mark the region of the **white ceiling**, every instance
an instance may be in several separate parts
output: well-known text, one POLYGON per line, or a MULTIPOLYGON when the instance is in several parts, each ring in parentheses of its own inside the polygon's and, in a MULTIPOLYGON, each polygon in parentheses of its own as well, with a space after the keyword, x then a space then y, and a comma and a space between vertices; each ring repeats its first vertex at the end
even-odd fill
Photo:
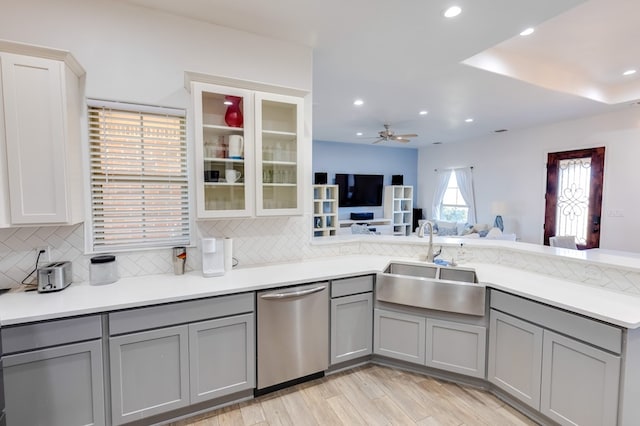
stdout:
POLYGON ((397 2, 384 0, 124 0, 138 5, 314 47, 313 86, 313 140, 370 143, 386 122, 398 133, 415 133, 419 135, 406 145, 390 142, 379 145, 418 147, 438 142, 455 142, 489 135, 498 129, 515 130, 629 107, 640 98, 640 27, 637 23, 640 7, 639 0, 405 0, 397 2), (441 13, 454 2, 463 8, 462 15, 446 20, 441 13), (519 37, 519 32, 528 27, 535 27, 537 31, 529 37, 519 37), (622 71, 638 67, 637 75, 622 77, 622 71), (364 106, 353 107, 356 97, 364 100, 364 106), (417 114, 422 109, 430 111, 425 117, 417 114))

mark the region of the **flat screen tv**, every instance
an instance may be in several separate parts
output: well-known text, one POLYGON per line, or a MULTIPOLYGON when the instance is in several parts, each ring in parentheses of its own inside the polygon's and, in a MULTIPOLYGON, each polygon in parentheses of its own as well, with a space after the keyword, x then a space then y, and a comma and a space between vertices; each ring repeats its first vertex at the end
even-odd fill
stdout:
POLYGON ((339 187, 339 207, 382 206, 383 181, 384 175, 356 174, 336 174, 335 182, 339 187))

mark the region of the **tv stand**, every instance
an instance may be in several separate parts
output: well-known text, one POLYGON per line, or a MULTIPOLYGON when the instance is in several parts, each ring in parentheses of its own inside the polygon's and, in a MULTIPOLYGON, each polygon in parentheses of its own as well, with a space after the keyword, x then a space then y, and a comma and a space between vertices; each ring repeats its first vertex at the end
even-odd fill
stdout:
POLYGON ((391 219, 385 218, 375 218, 370 220, 339 220, 339 224, 341 228, 349 227, 354 224, 378 225, 391 225, 391 219))

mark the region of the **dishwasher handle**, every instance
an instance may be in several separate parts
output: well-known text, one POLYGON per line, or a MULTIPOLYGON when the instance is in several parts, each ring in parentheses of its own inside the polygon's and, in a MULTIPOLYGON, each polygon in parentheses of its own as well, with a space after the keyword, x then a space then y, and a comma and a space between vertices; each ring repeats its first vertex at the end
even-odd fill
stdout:
POLYGON ((326 284, 319 286, 307 289, 285 292, 273 293, 269 293, 261 295, 260 298, 267 300, 274 300, 292 298, 296 297, 303 296, 319 292, 327 288, 326 284))

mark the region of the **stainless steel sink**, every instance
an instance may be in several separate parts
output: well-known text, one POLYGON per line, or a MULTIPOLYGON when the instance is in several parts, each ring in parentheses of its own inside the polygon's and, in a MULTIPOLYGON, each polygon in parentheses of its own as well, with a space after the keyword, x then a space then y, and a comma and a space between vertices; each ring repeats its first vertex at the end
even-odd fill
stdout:
POLYGON ((392 262, 385 268, 384 272, 377 274, 376 287, 376 299, 379 301, 436 310, 481 316, 485 315, 485 287, 479 284, 474 269, 455 267, 446 267, 433 264, 424 264, 405 262, 392 262))

